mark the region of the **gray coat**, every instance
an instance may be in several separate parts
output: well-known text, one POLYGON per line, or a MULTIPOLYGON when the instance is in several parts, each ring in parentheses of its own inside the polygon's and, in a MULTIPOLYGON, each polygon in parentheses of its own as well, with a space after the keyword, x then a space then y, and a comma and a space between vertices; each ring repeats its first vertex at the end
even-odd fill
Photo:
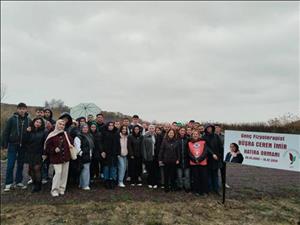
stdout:
POLYGON ((155 154, 155 144, 153 144, 152 136, 148 132, 144 135, 142 143, 142 154, 143 160, 147 162, 152 161, 154 160, 155 154))

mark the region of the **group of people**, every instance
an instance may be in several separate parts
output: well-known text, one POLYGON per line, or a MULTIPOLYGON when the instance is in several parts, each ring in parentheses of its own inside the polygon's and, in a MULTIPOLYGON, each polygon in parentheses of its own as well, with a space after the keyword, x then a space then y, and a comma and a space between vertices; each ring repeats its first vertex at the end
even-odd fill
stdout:
MULTIPOLYGON (((145 184, 152 189, 163 188, 165 192, 185 190, 187 192, 192 192, 197 195, 206 195, 211 192, 219 195, 219 170, 224 180, 224 164, 223 160, 224 148, 224 139, 220 125, 207 124, 204 126, 192 120, 185 125, 176 122, 161 125, 144 123, 140 124, 139 116, 134 115, 131 122, 127 117, 120 121, 109 121, 105 123, 103 114, 91 115, 74 120, 69 113, 62 113, 58 119, 54 121, 51 109, 36 109, 36 116, 32 121, 28 115, 26 103, 18 103, 17 112, 9 119, 3 132, 3 147, 8 148, 6 177, 4 191, 10 191, 15 187, 24 189, 28 187, 23 183, 23 164, 28 163, 28 173, 31 178, 28 183, 32 183, 32 192, 37 192, 41 190, 42 185, 52 180, 51 195, 56 197, 65 193, 67 185, 76 185, 83 190, 90 190, 91 183, 102 180, 106 189, 113 189, 117 186, 123 189, 127 183, 133 186, 141 186, 145 184), (13 174, 16 160, 17 166, 15 180, 13 174), (49 165, 53 165, 54 172, 50 175, 49 165), (75 156, 71 154, 71 150, 76 152, 75 156)), ((239 152, 235 152, 230 158, 239 156, 239 152)))

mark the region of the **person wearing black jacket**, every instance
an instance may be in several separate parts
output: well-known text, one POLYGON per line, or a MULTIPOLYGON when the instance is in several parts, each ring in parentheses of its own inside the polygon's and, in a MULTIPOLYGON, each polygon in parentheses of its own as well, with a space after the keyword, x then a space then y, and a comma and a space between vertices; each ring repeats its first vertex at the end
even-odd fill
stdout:
POLYGON ((2 145, 3 148, 8 148, 7 155, 7 165, 5 183, 5 187, 4 191, 10 191, 12 187, 14 179, 13 177, 13 173, 15 165, 15 161, 17 161, 17 168, 15 180, 16 182, 16 186, 23 189, 27 187, 22 183, 23 177, 24 153, 24 145, 23 147, 24 142, 23 137, 31 121, 31 120, 28 116, 26 103, 19 103, 17 107, 17 112, 13 114, 13 116, 9 118, 6 124, 5 128, 3 132, 2 145))
POLYGON ((78 159, 80 163, 81 167, 81 169, 79 181, 79 187, 83 189, 84 190, 90 190, 90 165, 92 157, 92 153, 95 147, 94 144, 93 136, 89 133, 89 129, 88 124, 84 123, 85 124, 82 123, 80 127, 80 133, 75 137, 74 141, 74 145, 78 151, 78 159))
POLYGON ((117 170, 118 160, 117 156, 120 155, 121 150, 120 141, 120 136, 115 127, 113 122, 108 122, 105 126, 103 130, 103 148, 101 154, 101 155, 104 159, 104 168, 103 172, 104 172, 105 187, 108 189, 112 189, 114 188, 116 184, 117 174, 117 170))
POLYGON ((128 137, 128 174, 131 178, 130 181, 132 186, 139 185, 137 186, 142 186, 142 184, 138 179, 139 175, 140 177, 142 173, 142 145, 143 137, 141 134, 141 130, 139 125, 135 125, 132 129, 132 135, 131 133, 128 137))
POLYGON ((208 155, 208 161, 209 187, 209 191, 212 191, 219 195, 219 181, 218 170, 222 167, 223 155, 223 148, 222 143, 219 137, 215 132, 215 126, 211 124, 207 124, 205 127, 205 132, 204 139, 205 139, 208 146, 211 151, 208 155))
POLYGON ((102 134, 97 130, 97 126, 95 121, 92 121, 90 124, 90 131, 93 136, 94 144, 95 147, 92 154, 92 159, 90 169, 90 173, 91 181, 92 181, 96 178, 100 178, 100 161, 102 149, 103 148, 102 143, 103 142, 102 138, 102 134))
POLYGON ((44 121, 42 118, 35 118, 30 124, 30 125, 27 129, 27 131, 24 136, 24 143, 25 157, 24 162, 28 164, 29 166, 29 174, 32 179, 33 184, 32 193, 37 192, 41 190, 41 181, 42 177, 41 174, 42 158, 44 143, 46 139, 47 133, 45 130, 45 126, 44 121))
POLYGON ((230 146, 230 152, 227 153, 225 158, 225 162, 238 163, 242 164, 241 163, 243 162, 244 158, 242 154, 239 150, 239 146, 235 143, 231 143, 230 146))
MULTIPOLYGON (((158 153, 156 154, 159 155, 159 153, 163 139, 162 127, 158 127, 158 125, 155 129, 156 139, 155 145, 155 149, 158 153)), ((159 165, 158 171, 155 171, 159 174, 157 176, 158 178, 158 183, 161 188, 164 188, 164 169, 163 165, 159 165)))
POLYGON ((185 191, 188 192, 190 191, 190 170, 189 165, 188 146, 188 140, 189 140, 186 135, 186 129, 183 127, 182 126, 179 130, 179 137, 177 141, 178 142, 179 150, 179 164, 177 168, 177 181, 178 181, 177 185, 180 190, 184 188, 185 191))
POLYGON ((159 163, 160 165, 164 164, 164 175, 165 179, 164 183, 165 187, 165 192, 174 191, 176 190, 176 167, 179 163, 179 148, 176 139, 176 131, 172 129, 170 129, 166 134, 166 135, 162 143, 161 148, 159 152, 159 163))

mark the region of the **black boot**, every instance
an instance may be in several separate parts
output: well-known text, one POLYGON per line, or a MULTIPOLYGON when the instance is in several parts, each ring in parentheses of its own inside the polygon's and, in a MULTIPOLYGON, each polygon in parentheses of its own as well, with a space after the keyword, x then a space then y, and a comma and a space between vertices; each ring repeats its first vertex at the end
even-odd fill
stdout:
POLYGON ((110 188, 109 184, 109 180, 105 180, 104 185, 106 189, 109 189, 110 188))
POLYGON ((31 192, 32 193, 38 192, 38 185, 36 181, 33 181, 32 185, 33 184, 31 192))

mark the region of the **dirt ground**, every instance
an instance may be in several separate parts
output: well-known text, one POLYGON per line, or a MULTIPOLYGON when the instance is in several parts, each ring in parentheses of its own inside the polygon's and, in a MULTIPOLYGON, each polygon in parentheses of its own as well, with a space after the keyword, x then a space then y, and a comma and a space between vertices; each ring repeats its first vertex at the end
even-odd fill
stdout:
MULTIPOLYGON (((81 224, 125 225, 134 224, 156 225, 169 224, 231 224, 300 224, 300 174, 295 172, 259 168, 241 165, 230 165, 227 169, 227 183, 232 187, 226 190, 226 205, 221 205, 221 197, 212 194, 207 197, 197 197, 190 193, 179 192, 167 193, 160 189, 152 190, 145 187, 134 187, 128 186, 124 189, 105 190, 100 180, 91 185, 92 190, 88 192, 80 190, 72 185, 68 187, 65 196, 53 199, 50 195, 50 184, 43 185, 43 191, 37 194, 30 194, 30 185, 28 190, 14 190, 8 193, 1 192, 1 224, 27 225, 42 224, 51 224, 55 225, 64 224, 76 225, 81 224)), ((5 161, 1 166, 1 184, 5 177, 5 161)), ((28 179, 27 175, 24 180, 28 179)))

